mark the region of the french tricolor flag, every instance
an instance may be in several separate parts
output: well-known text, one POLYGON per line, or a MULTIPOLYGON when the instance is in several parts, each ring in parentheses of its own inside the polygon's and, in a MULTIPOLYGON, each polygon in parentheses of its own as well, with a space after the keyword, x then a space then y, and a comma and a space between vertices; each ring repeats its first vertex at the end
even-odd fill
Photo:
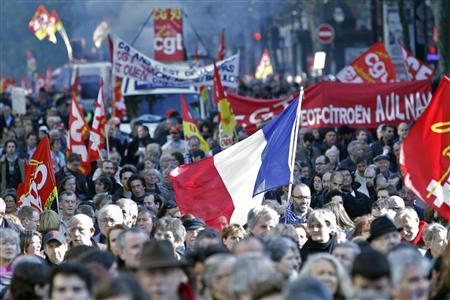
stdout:
POLYGON ((301 101, 297 98, 279 115, 261 129, 242 141, 215 155, 194 163, 179 166, 170 173, 177 203, 182 214, 190 213, 205 220, 208 226, 220 228, 221 219, 225 218, 230 223, 246 224, 247 214, 250 209, 260 205, 265 192, 292 182, 292 173, 298 132, 301 101))

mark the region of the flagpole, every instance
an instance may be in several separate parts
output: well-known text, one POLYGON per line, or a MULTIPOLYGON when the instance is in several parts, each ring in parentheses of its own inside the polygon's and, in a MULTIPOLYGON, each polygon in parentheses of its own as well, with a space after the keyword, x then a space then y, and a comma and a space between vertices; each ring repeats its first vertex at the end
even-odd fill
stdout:
POLYGON ((67 50, 69 62, 69 64, 71 64, 73 60, 73 51, 67 33, 63 27, 62 29, 58 31, 60 34, 65 44, 67 50))
POLYGON ((293 182, 293 175, 295 163, 297 144, 299 129, 300 118, 301 106, 304 94, 304 93, 303 85, 300 90, 298 108, 297 106, 296 118, 294 124, 295 128, 294 129, 294 138, 290 160, 290 169, 291 167, 290 179, 289 183, 287 201, 291 198, 293 182))

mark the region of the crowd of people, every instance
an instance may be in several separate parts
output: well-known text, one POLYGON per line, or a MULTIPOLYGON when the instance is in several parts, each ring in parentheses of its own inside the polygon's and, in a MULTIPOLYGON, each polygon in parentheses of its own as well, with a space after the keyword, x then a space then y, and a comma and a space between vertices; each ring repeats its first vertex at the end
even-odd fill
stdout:
MULTIPOLYGON (((101 154, 104 159, 93 163, 90 174, 85 177, 80 170, 80 157, 75 154, 66 155, 69 99, 63 95, 54 95, 41 91, 37 96, 28 98, 27 115, 21 116, 13 115, 9 95, 2 95, 0 122, 1 147, 0 172, 0 299, 9 299, 271 299, 450 299, 450 247, 448 243, 448 222, 419 199, 404 186, 399 161, 400 146, 411 124, 382 125, 374 132, 361 128, 355 130, 347 127, 320 129, 300 129, 294 171, 294 183, 290 194, 287 186, 266 193, 262 205, 249 211, 246 224, 229 224, 227 219, 222 220, 220 228, 209 228, 204 220, 190 214, 181 215, 169 176, 170 171, 182 164, 193 162, 221 151, 217 124, 203 120, 199 126, 201 133, 210 146, 210 154, 201 150, 199 138, 194 137, 184 138, 180 117, 171 110, 151 135, 146 125, 134 124, 130 135, 124 134, 115 124, 109 132, 110 152, 101 154), (52 209, 41 212, 30 206, 18 206, 16 188, 24 179, 24 161, 31 158, 38 143, 45 135, 49 136, 54 169, 58 186, 58 200, 52 209)), ((274 87, 281 94, 289 91, 290 87, 275 82, 274 87)), ((260 97, 247 89, 248 96, 260 97)))

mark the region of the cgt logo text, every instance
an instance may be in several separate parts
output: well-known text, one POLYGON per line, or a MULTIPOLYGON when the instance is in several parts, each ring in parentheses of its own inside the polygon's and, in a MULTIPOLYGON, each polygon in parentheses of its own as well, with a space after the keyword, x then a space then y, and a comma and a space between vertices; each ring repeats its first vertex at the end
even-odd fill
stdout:
POLYGON ((163 37, 159 36, 155 37, 154 42, 154 47, 155 51, 162 51, 164 54, 169 55, 173 55, 175 52, 183 50, 182 45, 182 35, 179 33, 177 33, 176 36, 168 37, 163 37))

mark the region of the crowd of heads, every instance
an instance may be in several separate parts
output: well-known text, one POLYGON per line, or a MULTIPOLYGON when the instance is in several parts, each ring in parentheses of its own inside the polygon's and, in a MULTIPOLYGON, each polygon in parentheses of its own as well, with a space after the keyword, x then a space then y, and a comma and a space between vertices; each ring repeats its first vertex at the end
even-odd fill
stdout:
MULTIPOLYGON (((75 154, 67 154, 67 101, 49 98, 47 94, 40 94, 29 106, 33 107, 38 103, 47 109, 30 109, 28 114, 20 117, 12 114, 10 107, 4 103, 0 120, 0 130, 3 143, 0 161, 0 296, 6 299, 163 299, 303 299, 444 299, 450 295, 450 248, 448 244, 448 222, 419 199, 405 186, 399 161, 401 145, 408 132, 409 124, 383 125, 376 130, 353 129, 343 126, 336 129, 300 129, 292 184, 265 193, 262 204, 250 210, 245 224, 233 224, 226 215, 217 220, 208 220, 179 210, 169 174, 181 164, 192 163, 221 151, 217 124, 203 120, 199 125, 200 131, 212 150, 205 154, 197 137, 184 138, 179 118, 169 113, 152 134, 143 124, 133 124, 131 134, 127 135, 113 125, 109 133, 109 153, 102 153, 102 158, 93 163, 90 174, 83 174, 80 157, 75 154), (50 209, 43 211, 31 206, 21 206, 16 192, 17 186, 24 178, 24 160, 30 160, 40 139, 49 135, 58 194, 50 209)), ((270 89, 260 86, 242 87, 249 95, 273 97, 292 92, 282 80, 275 78, 268 82, 270 89)))

